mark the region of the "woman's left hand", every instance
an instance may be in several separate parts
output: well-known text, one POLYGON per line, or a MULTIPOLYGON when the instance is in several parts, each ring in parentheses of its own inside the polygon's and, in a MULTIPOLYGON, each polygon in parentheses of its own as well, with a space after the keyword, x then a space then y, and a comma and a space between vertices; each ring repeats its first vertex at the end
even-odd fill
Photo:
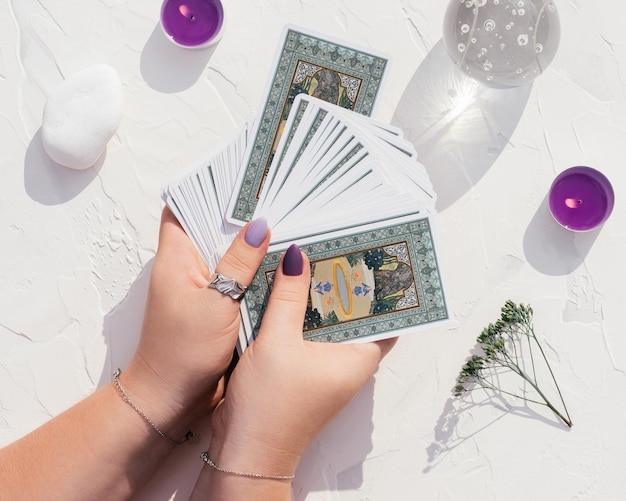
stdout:
MULTIPOLYGON (((221 397, 223 386, 220 382, 232 358, 240 327, 239 302, 207 286, 214 276, 203 262, 191 241, 169 209, 165 208, 162 214, 159 242, 151 277, 141 337, 136 353, 122 376, 134 395, 145 401, 145 407, 153 409, 155 417, 168 410, 155 408, 155 402, 159 401, 177 412, 187 409, 202 400, 215 405, 221 397)), ((217 266, 215 271, 246 286, 250 283, 267 251, 270 238, 266 220, 260 219, 250 223, 241 230, 217 266)))

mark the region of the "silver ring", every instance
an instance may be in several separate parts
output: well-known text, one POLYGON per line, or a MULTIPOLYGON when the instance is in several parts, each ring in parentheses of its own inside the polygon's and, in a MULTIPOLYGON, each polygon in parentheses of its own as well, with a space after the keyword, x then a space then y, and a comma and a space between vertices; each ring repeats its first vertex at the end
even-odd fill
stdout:
POLYGON ((240 284, 240 283, 233 279, 217 273, 214 278, 207 287, 215 289, 224 294, 229 296, 236 301, 240 301, 243 297, 247 289, 247 287, 240 284))

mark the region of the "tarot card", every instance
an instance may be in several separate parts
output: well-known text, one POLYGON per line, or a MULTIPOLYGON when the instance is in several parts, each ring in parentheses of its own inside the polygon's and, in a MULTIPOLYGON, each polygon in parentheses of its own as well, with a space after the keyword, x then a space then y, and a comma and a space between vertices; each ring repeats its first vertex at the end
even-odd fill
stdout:
MULTIPOLYGON (((363 146, 355 144, 354 135, 350 136, 345 134, 347 125, 359 129, 360 133, 368 136, 371 142, 380 138, 395 146, 399 141, 403 144, 397 148, 406 150, 413 149, 409 155, 414 156, 414 151, 411 144, 399 139, 400 131, 391 130, 369 118, 345 110, 339 107, 309 96, 301 94, 295 98, 291 112, 285 124, 281 139, 278 145, 259 199, 263 199, 267 202, 268 185, 272 185, 276 172, 292 162, 300 161, 303 153, 307 150, 310 154, 305 160, 312 166, 311 171, 319 171, 316 165, 319 161, 321 155, 329 151, 322 149, 324 145, 334 148, 346 146, 346 140, 352 142, 347 150, 343 150, 344 158, 351 156, 363 146), (337 144, 337 138, 343 134, 344 142, 337 144), (289 157, 284 156, 289 152, 289 157)), ((335 150, 335 154, 342 153, 335 150)))
POLYGON ((369 117, 372 113, 389 64, 387 57, 380 55, 369 49, 362 49, 293 27, 287 26, 284 30, 279 52, 264 96, 262 108, 253 131, 243 165, 239 172, 236 187, 228 208, 227 217, 231 222, 241 224, 252 218, 270 165, 294 100, 298 94, 308 94, 369 117))
MULTIPOLYGON (((354 231, 315 237, 305 236, 296 242, 308 256, 311 263, 311 280, 307 310, 303 327, 303 335, 306 340, 326 342, 352 342, 376 340, 395 336, 449 320, 450 315, 443 286, 429 217, 412 216, 398 219, 392 223, 364 226, 354 231)), ((271 246, 242 303, 242 318, 250 343, 256 337, 273 284, 275 271, 287 245, 271 246)))
POLYGON ((203 260, 212 271, 224 252, 240 228, 226 221, 224 216, 236 177, 236 166, 240 165, 248 141, 249 131, 249 124, 244 124, 224 147, 218 151, 206 155, 183 173, 170 181, 162 190, 162 198, 176 217, 198 250, 203 260))
MULTIPOLYGON (((424 168, 411 155, 391 146, 382 136, 390 134, 377 127, 356 126, 347 116, 359 116, 340 111, 333 115, 335 105, 312 103, 309 97, 298 96, 296 100, 258 202, 254 217, 266 216, 272 229, 272 243, 300 238, 303 226, 310 234, 334 231, 411 214, 433 212, 434 196, 424 168)), ((357 123, 366 119, 359 117, 357 123)))

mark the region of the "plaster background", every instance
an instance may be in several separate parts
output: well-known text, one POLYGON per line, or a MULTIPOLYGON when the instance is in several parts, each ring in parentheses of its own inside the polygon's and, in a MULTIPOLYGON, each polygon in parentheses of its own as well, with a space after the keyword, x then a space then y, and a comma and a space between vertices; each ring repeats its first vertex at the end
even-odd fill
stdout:
MULTIPOLYGON (((149 274, 157 240, 161 185, 195 160, 219 146, 256 113, 284 23, 293 23, 388 53, 394 59, 375 117, 401 126, 416 145, 439 194, 440 253, 455 322, 450 326, 403 337, 372 381, 310 447, 294 479, 294 499, 311 501, 402 500, 626 500, 626 426, 626 339, 622 323, 625 228, 623 147, 626 128, 626 36, 623 1, 558 0, 562 32, 561 48, 549 69, 530 86, 506 91, 484 90, 451 120, 456 98, 473 85, 455 72, 440 42, 446 2, 347 0, 259 0, 254 2, 225 0, 227 23, 222 41, 210 51, 192 52, 175 47, 162 36, 158 22, 160 2, 152 0, 1 0, 0 11, 0 446, 12 442, 110 380, 113 368, 126 365, 137 342, 149 274), (482 327, 497 318, 500 307, 508 298, 534 306, 537 331, 543 341, 576 426, 566 431, 546 409, 491 401, 478 395, 473 402, 455 400, 450 390, 482 327), (64 78, 96 62, 114 66, 123 81, 125 116, 103 159, 92 169, 76 173, 55 164, 43 153, 39 131, 45 99, 64 78), (573 165, 591 165, 608 175, 618 197, 613 215, 601 230, 586 234, 568 233, 550 219, 545 197, 555 175, 573 165)), ((206 444, 178 449, 139 498, 145 500, 187 499, 202 463, 197 457, 206 444)))

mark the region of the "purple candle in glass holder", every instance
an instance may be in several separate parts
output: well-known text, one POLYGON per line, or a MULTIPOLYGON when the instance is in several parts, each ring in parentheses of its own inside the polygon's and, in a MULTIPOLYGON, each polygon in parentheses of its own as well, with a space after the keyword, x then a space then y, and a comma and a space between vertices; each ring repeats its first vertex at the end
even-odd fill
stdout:
POLYGON ((162 28, 167 37, 179 46, 187 48, 205 48, 218 42, 220 38, 224 21, 224 11, 220 0, 165 0, 162 5, 160 18, 162 28))
POLYGON ((552 184, 549 194, 549 208, 555 220, 566 229, 579 232, 589 231, 595 229, 604 223, 610 215, 614 206, 614 192, 610 182, 602 173, 592 168, 583 166, 578 166, 567 169, 557 176, 552 184))

